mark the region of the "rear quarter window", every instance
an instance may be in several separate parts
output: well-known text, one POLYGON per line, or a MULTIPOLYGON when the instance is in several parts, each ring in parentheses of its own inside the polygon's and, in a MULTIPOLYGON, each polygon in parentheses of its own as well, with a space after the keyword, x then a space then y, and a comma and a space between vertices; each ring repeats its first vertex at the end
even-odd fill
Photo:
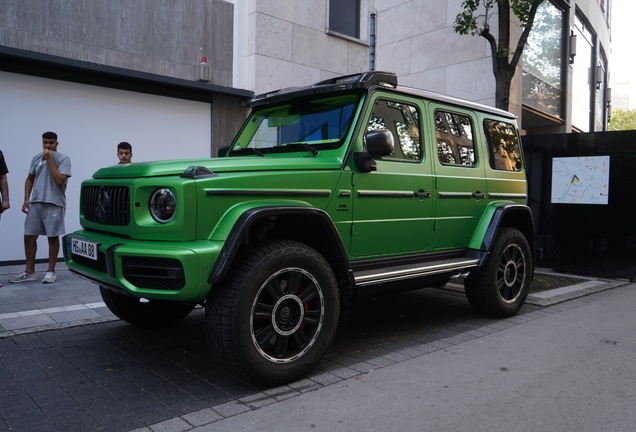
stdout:
POLYGON ((522 160, 519 140, 515 126, 513 124, 497 120, 487 119, 484 122, 485 134, 489 145, 490 161, 491 167, 496 170, 511 171, 520 171, 522 167, 522 160))

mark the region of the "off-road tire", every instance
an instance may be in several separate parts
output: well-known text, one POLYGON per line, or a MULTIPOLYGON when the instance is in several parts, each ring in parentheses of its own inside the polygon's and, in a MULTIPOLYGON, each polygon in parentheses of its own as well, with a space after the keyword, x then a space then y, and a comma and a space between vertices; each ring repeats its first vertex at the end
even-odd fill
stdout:
POLYGON ((140 302, 138 298, 130 297, 107 289, 100 286, 100 292, 105 304, 113 314, 122 320, 134 326, 147 329, 168 326, 177 323, 188 315, 194 309, 194 304, 155 300, 151 300, 147 303, 140 302))
POLYGON ((224 364, 235 374, 256 385, 277 386, 299 379, 312 370, 325 354, 336 332, 339 314, 339 297, 336 279, 327 261, 315 250, 298 242, 282 240, 274 240, 261 243, 245 251, 236 261, 229 273, 228 278, 218 287, 213 287, 214 293, 206 304, 205 313, 205 330, 210 346, 224 364))
POLYGON ((466 296, 473 309, 482 314, 495 317, 508 317, 517 313, 523 305, 529 292, 533 265, 531 252, 526 238, 519 230, 507 227, 502 227, 497 234, 489 256, 482 267, 472 270, 464 282, 466 296))

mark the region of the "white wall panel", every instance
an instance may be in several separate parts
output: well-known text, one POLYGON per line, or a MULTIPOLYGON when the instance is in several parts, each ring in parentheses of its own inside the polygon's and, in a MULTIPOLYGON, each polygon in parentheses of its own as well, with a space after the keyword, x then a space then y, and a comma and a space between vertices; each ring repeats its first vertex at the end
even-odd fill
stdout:
MULTIPOLYGON (((8 179, 10 188, 11 208, 3 214, 0 224, 0 262, 7 261, 24 260, 23 241, 23 227, 25 215, 21 210, 24 194, 24 184, 32 157, 42 151, 41 134, 49 130, 58 133, 58 151, 68 155, 72 162, 72 176, 69 180, 67 192, 66 232, 79 229, 79 195, 82 180, 90 178, 98 168, 118 163, 116 147, 119 142, 128 140, 133 146, 133 162, 205 157, 211 157, 211 109, 209 104, 22 75, 0 72, 0 148, 3 152, 9 169, 8 179)), ((45 237, 39 237, 37 259, 48 258, 48 247, 45 237)))

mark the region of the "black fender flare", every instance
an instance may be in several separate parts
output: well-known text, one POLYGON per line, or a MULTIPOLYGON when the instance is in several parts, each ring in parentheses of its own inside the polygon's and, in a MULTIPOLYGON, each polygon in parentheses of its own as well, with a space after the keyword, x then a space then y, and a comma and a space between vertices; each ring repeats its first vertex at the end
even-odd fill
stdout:
POLYGON ((505 204, 496 208, 481 243, 480 250, 469 250, 468 256, 472 256, 479 259, 479 266, 482 266, 489 254, 496 236, 499 230, 502 225, 515 228, 522 232, 528 241, 532 254, 533 272, 536 255, 536 251, 534 246, 535 238, 535 231, 531 208, 525 205, 515 204, 505 204))
MULTIPOLYGON (((329 234, 327 239, 329 246, 335 254, 335 259, 342 265, 340 269, 335 268, 333 272, 343 271, 347 272, 352 283, 353 278, 348 257, 340 236, 332 220, 326 212, 319 209, 307 207, 262 207, 249 209, 239 217, 228 235, 208 278, 208 283, 215 284, 224 278, 253 223, 265 217, 284 215, 305 215, 320 221, 329 234)), ((329 262, 331 257, 325 257, 329 262)))

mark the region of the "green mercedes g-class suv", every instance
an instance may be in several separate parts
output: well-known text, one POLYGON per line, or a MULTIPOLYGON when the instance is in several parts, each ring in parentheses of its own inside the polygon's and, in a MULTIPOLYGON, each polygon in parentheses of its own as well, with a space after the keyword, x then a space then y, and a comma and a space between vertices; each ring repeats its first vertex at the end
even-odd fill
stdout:
POLYGON ((452 276, 463 275, 467 300, 477 312, 498 317, 512 316, 523 306, 533 274, 534 226, 527 200, 527 184, 515 117, 508 112, 429 92, 398 86, 395 74, 383 72, 369 72, 324 80, 308 87, 283 89, 254 97, 249 104, 251 112, 232 143, 219 151, 219 157, 119 165, 100 169, 81 185, 81 229, 64 237, 64 256, 70 270, 98 284, 105 303, 118 318, 140 327, 168 326, 187 316, 198 303, 204 307, 206 335, 213 350, 233 372, 254 383, 276 385, 296 380, 311 370, 325 354, 341 321, 357 298, 444 285, 452 276))

